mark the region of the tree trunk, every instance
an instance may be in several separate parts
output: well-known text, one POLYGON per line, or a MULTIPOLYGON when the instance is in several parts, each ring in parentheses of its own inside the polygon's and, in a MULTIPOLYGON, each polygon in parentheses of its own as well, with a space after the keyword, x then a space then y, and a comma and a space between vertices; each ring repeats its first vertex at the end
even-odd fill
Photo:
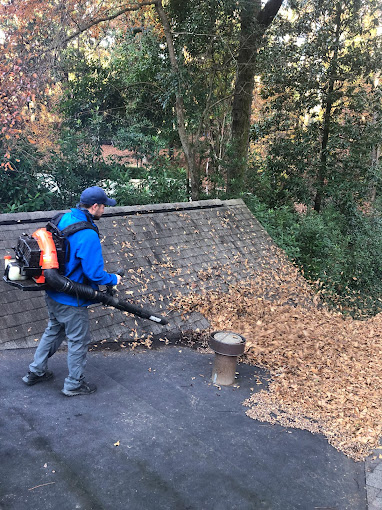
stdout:
POLYGON ((318 212, 321 210, 323 197, 325 184, 327 164, 327 147, 329 138, 330 128, 330 122, 331 112, 333 104, 333 92, 334 82, 331 81, 328 92, 323 125, 321 146, 319 168, 318 174, 317 181, 316 193, 314 203, 314 210, 318 212))
POLYGON ((178 63, 174 47, 171 31, 167 16, 163 8, 161 0, 158 0, 155 6, 162 23, 166 39, 172 71, 177 78, 176 101, 175 106, 177 121, 177 128, 188 168, 188 176, 191 189, 191 196, 192 200, 198 200, 200 188, 200 184, 199 167, 196 162, 194 147, 187 133, 185 119, 185 111, 182 92, 181 89, 178 63))
POLYGON ((231 132, 234 158, 228 166, 227 185, 228 192, 235 194, 242 189, 246 169, 249 143, 251 111, 254 83, 256 56, 262 41, 264 33, 280 9, 283 0, 269 0, 261 10, 261 0, 241 0, 240 20, 241 24, 240 43, 237 64, 237 72, 232 109, 232 121, 231 132))
MULTIPOLYGON (((379 144, 375 144, 372 148, 371 155, 371 162, 373 170, 377 169, 381 155, 381 147, 379 144)), ((376 185, 373 185, 371 190, 370 193, 370 199, 371 205, 373 205, 375 201, 376 197, 376 185)), ((379 79, 379 73, 375 75, 374 82, 374 88, 378 87, 379 79)), ((377 123, 378 119, 378 114, 374 113, 373 118, 373 122, 374 126, 377 123)))
POLYGON ((329 70, 329 82, 326 97, 325 111, 322 132, 321 148, 320 153, 319 169, 317 178, 316 193, 314 201, 314 210, 319 213, 322 207, 322 203, 324 195, 325 185, 325 181, 327 177, 327 158, 328 144, 330 133, 330 126, 331 114, 334 102, 334 86, 337 70, 338 54, 340 42, 341 28, 341 19, 342 7, 340 2, 338 2, 336 7, 335 32, 334 51, 329 70))

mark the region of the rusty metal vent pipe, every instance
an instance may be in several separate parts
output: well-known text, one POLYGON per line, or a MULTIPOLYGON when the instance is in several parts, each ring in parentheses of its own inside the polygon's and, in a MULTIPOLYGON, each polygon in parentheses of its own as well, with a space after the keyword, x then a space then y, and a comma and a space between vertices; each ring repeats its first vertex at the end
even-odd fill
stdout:
POLYGON ((227 331, 219 331, 211 334, 209 344, 211 348, 215 351, 215 355, 212 373, 212 383, 220 385, 230 385, 234 383, 237 363, 237 358, 244 353, 245 343, 245 338, 240 335, 239 334, 227 331))

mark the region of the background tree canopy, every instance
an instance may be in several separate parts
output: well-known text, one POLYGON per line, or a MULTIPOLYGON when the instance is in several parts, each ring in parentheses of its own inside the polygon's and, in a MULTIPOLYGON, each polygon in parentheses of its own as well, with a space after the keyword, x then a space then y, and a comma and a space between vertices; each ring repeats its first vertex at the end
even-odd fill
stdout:
POLYGON ((0 172, 1 212, 64 208, 73 204, 82 188, 96 182, 109 187, 121 204, 178 201, 208 197, 242 196, 276 241, 334 304, 352 313, 373 313, 381 308, 382 291, 379 258, 382 249, 380 148, 382 135, 381 94, 381 5, 377 0, 267 0, 199 0, 147 0, 132 2, 117 0, 13 0, 0 3, 0 172))

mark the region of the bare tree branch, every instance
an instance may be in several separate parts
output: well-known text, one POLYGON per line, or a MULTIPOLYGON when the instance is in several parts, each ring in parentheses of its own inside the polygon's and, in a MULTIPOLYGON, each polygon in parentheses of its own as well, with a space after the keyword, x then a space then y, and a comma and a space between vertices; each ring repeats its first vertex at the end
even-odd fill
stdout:
POLYGON ((157 5, 157 0, 147 0, 137 4, 128 6, 112 14, 103 16, 98 18, 94 19, 88 23, 80 27, 72 34, 66 37, 62 42, 66 43, 74 39, 79 35, 94 26, 106 21, 110 21, 118 17, 127 12, 136 11, 145 6, 153 5, 157 5))

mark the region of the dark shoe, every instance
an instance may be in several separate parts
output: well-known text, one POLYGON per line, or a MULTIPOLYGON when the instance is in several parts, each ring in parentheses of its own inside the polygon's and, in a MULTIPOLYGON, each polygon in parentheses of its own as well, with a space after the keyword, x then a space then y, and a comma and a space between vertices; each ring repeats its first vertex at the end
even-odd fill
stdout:
POLYGON ((53 377, 53 372, 48 370, 42 376, 38 376, 38 375, 32 372, 28 371, 27 375, 25 375, 22 379, 22 380, 25 384, 30 386, 35 384, 39 382, 43 382, 49 380, 53 377))
POLYGON ((64 395, 68 396, 87 395, 93 393, 97 390, 97 386, 94 384, 83 382, 78 388, 71 390, 67 390, 63 389, 61 390, 64 395))

